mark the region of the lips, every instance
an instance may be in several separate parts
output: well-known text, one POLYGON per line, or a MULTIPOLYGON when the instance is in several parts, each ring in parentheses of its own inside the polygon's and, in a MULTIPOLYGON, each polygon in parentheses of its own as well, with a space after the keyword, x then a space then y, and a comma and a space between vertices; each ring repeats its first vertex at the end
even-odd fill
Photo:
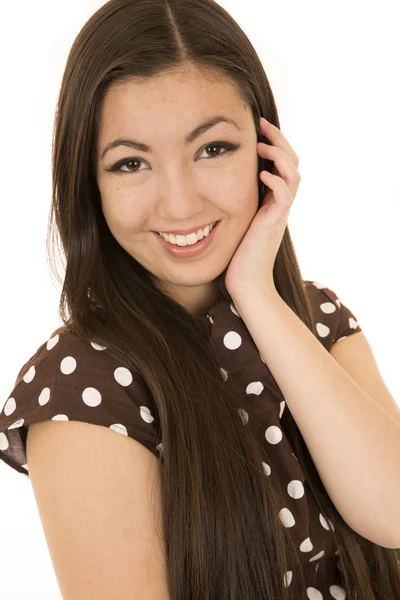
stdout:
POLYGON ((205 227, 210 226, 217 223, 217 221, 213 221, 213 222, 206 223, 205 225, 192 228, 192 229, 185 230, 165 231, 158 231, 155 233, 162 233, 167 235, 171 234, 176 236, 177 235, 185 235, 183 236, 189 235, 192 233, 196 233, 200 230, 204 230, 205 227))
POLYGON ((196 257, 204 252, 213 244, 213 240, 217 234, 221 221, 217 221, 216 224, 209 234, 201 240, 191 245, 182 246, 174 245, 168 242, 160 235, 156 232, 154 232, 165 251, 173 257, 177 258, 188 259, 196 257))
MULTIPOLYGON (((211 224, 211 226, 205 226, 205 227, 209 227, 209 231, 207 235, 204 235, 204 232, 202 238, 195 243, 198 243, 203 239, 212 233, 213 229, 215 228, 219 221, 215 221, 217 222, 211 224)), ((192 234, 185 234, 187 235, 179 234, 170 234, 174 236, 175 240, 179 236, 185 237, 185 238, 193 234, 197 235, 197 231, 199 231, 199 229, 197 230, 192 232, 192 234)), ((168 240, 165 239, 163 235, 160 234, 160 232, 157 232, 159 236, 163 238, 166 242, 172 244, 170 245, 175 245, 179 247, 184 247, 177 244, 173 244, 168 240)), ((186 244, 189 246, 195 244, 186 244)), ((204 227, 202 230, 201 228, 200 231, 204 231, 204 227)), ((166 235, 168 234, 163 234, 166 235)))

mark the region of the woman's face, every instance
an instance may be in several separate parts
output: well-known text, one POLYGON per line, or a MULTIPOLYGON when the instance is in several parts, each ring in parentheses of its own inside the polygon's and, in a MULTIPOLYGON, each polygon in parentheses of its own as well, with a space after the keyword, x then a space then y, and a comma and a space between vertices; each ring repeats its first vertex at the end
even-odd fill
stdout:
POLYGON ((112 235, 131 256, 151 273, 156 284, 195 315, 204 315, 212 304, 215 279, 226 269, 258 209, 258 169, 257 134, 250 107, 246 105, 228 79, 206 76, 193 67, 134 82, 119 84, 110 89, 101 107, 98 142, 97 182, 100 191, 103 213, 112 235), (220 221, 211 242, 203 252, 190 258, 174 257, 169 254, 157 233, 199 228, 216 221, 220 221), (215 116, 222 116, 236 122, 237 126, 221 121, 186 143, 186 137, 201 124, 215 116), (118 138, 132 141, 132 146, 118 145, 104 153, 106 146, 118 138), (215 141, 233 146, 231 153, 223 147, 215 147, 215 141), (146 145, 149 149, 134 147, 133 141, 146 145), (108 171, 116 165, 120 170, 108 171))

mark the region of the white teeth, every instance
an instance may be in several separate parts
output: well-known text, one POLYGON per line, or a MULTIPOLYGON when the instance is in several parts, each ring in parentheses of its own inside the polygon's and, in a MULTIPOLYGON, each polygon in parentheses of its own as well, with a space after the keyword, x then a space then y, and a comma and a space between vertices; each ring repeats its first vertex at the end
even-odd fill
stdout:
POLYGON ((194 232, 188 235, 183 235, 165 234, 161 232, 158 232, 166 241, 174 245, 181 246, 193 245, 205 237, 207 237, 214 227, 217 222, 215 222, 210 225, 207 225, 204 229, 200 229, 197 233, 194 232))

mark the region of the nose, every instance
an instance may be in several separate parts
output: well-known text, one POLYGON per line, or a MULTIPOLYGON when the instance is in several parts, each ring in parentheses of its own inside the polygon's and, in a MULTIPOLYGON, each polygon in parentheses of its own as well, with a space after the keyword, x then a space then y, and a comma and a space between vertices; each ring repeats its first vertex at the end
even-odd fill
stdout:
POLYGON ((158 213, 160 222, 165 225, 160 231, 186 230, 191 228, 197 224, 206 223, 209 216, 207 213, 207 200, 197 185, 192 176, 180 168, 179 173, 171 173, 163 179, 162 188, 158 196, 158 213))

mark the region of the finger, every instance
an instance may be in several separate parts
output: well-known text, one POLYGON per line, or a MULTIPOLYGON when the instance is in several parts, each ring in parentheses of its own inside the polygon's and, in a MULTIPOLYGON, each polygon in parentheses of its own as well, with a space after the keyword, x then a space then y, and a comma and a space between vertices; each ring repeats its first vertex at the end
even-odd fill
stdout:
POLYGON ((289 208, 293 204, 296 191, 293 195, 291 190, 287 185, 285 181, 279 176, 271 173, 267 171, 263 171, 260 173, 260 177, 265 184, 271 189, 274 197, 277 202, 286 208, 289 208))
POLYGON ((300 184, 301 176, 299 172, 289 156, 287 155, 285 151, 280 148, 273 146, 269 146, 262 143, 257 143, 257 150, 262 157, 273 161, 279 175, 283 178, 291 192, 295 195, 300 184))
POLYGON ((261 129, 263 133, 265 138, 271 141, 273 145, 278 147, 284 150, 292 160, 297 167, 299 164, 299 158, 290 144, 279 128, 271 123, 261 119, 261 129))

